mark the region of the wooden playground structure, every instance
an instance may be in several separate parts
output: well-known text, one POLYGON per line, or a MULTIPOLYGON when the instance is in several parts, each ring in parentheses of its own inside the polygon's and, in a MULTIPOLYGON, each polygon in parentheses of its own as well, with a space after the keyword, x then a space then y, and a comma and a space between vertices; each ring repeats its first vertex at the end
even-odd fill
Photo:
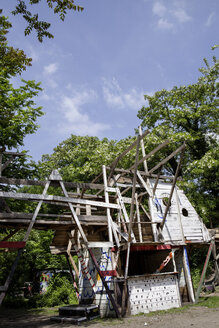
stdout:
POLYGON ((133 314, 171 308, 181 306, 183 300, 194 302, 198 299, 200 290, 194 293, 189 266, 188 253, 191 248, 208 244, 210 254, 216 255, 215 241, 183 192, 176 185, 182 165, 185 144, 182 145, 153 167, 148 167, 147 160, 169 144, 168 139, 147 154, 144 145, 144 138, 148 135, 149 131, 142 132, 139 127, 139 134, 134 142, 124 151, 108 166, 103 165, 101 173, 90 183, 65 182, 57 170, 53 170, 48 179, 44 181, 9 178, 3 176, 4 170, 16 156, 23 154, 1 151, 0 156, 0 185, 39 186, 43 188, 42 193, 33 194, 16 191, 0 191, 0 227, 5 227, 11 231, 5 239, 0 242, 0 248, 8 249, 17 251, 17 256, 4 285, 0 287, 0 305, 3 300, 11 282, 15 270, 33 228, 45 230, 50 229, 54 231, 54 237, 50 248, 51 254, 65 254, 70 268, 74 285, 80 304, 98 304, 101 316, 115 316, 120 317, 128 313, 133 314), (8 206, 7 199, 30 201, 37 204, 33 213, 22 213, 12 212, 8 206), (135 162, 129 169, 119 168, 119 161, 134 148, 136 149, 135 162), (165 167, 172 158, 177 158, 178 163, 174 175, 165 175, 165 167), (22 229, 26 231, 23 240, 18 242, 10 241, 11 237, 22 229), (41 211, 43 202, 55 209, 53 214, 46 214, 41 211), (74 263, 73 255, 78 255, 79 267, 74 263), (139 165, 143 166, 143 170, 139 170, 139 165))

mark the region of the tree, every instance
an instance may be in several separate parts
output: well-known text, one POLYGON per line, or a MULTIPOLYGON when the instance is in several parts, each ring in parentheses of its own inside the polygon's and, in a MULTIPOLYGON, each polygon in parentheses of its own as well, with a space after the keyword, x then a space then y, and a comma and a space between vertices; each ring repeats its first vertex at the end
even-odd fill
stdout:
MULTIPOLYGON (((42 0, 27 0, 25 1, 21 0, 17 0, 18 3, 14 11, 12 11, 13 15, 21 14, 27 23, 28 24, 24 31, 25 35, 29 35, 33 29, 36 30, 38 39, 41 43, 44 37, 52 38, 54 37, 48 30, 51 24, 47 22, 39 20, 38 14, 33 14, 27 9, 27 5, 34 5, 39 4, 42 0)), ((74 0, 45 0, 49 8, 52 9, 55 14, 58 14, 61 20, 64 21, 67 11, 83 11, 84 8, 78 5, 75 5, 74 0)))
MULTIPOLYGON (((39 164, 39 178, 47 178, 53 169, 59 169, 64 181, 85 182, 89 182, 102 171, 102 165, 110 164, 116 157, 134 141, 134 138, 129 137, 120 141, 110 140, 106 138, 101 140, 96 137, 71 135, 68 139, 62 142, 54 149, 54 153, 51 155, 43 155, 42 160, 39 164)), ((135 149, 134 149, 122 159, 119 164, 126 168, 130 167, 135 158, 135 149)))
POLYGON ((5 17, 1 15, 3 11, 0 11, 0 91, 1 89, 0 98, 0 144, 2 147, 15 148, 23 144, 24 137, 28 134, 32 134, 37 130, 38 126, 36 122, 38 117, 42 116, 43 114, 41 107, 37 107, 34 101, 34 97, 36 97, 41 89, 40 84, 33 81, 26 81, 21 78, 22 85, 16 89, 11 82, 11 79, 21 74, 27 67, 31 65, 31 59, 26 57, 25 53, 22 50, 16 49, 8 45, 6 36, 11 25, 5 17))
MULTIPOLYGON (((157 92, 152 96, 144 96, 148 103, 148 105, 144 107, 138 112, 138 116, 142 121, 143 126, 153 130, 151 135, 148 139, 149 143, 151 138, 155 138, 161 141, 169 138, 173 147, 185 141, 187 145, 185 155, 183 169, 184 175, 183 177, 184 183, 181 184, 195 205, 198 211, 203 218, 207 220, 211 220, 216 223, 217 218, 216 213, 217 204, 218 150, 218 123, 219 115, 218 106, 219 84, 218 80, 219 74, 219 62, 214 56, 211 67, 205 58, 206 67, 200 69, 202 75, 196 83, 186 86, 174 87, 170 90, 162 90, 157 92)), ((175 171, 175 164, 172 160, 170 167, 170 172, 175 171)))

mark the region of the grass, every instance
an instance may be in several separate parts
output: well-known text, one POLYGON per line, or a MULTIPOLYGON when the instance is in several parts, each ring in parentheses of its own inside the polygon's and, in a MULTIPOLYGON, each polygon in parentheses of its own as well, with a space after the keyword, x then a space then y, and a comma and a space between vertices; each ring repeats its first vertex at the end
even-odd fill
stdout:
POLYGON ((200 298, 198 303, 194 305, 197 306, 202 306, 210 308, 219 308, 219 296, 208 296, 206 297, 202 297, 200 298))

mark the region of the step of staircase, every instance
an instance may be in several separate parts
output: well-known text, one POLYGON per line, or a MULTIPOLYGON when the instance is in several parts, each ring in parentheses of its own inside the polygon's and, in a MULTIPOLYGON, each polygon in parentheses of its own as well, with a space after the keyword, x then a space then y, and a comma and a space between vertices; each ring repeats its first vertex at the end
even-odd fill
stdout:
POLYGON ((51 321, 55 321, 55 322, 76 324, 78 325, 82 322, 95 319, 99 317, 100 317, 99 310, 99 306, 94 304, 78 304, 80 305, 75 304, 74 305, 70 305, 62 307, 59 308, 59 316, 54 316, 50 318, 51 321))

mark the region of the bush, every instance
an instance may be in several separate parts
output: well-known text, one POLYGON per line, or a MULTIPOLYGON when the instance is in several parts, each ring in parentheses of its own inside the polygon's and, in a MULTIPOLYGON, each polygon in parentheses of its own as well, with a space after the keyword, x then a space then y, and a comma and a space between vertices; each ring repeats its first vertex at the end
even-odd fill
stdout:
POLYGON ((43 306, 52 307, 58 305, 65 304, 69 304, 69 303, 73 304, 77 303, 77 299, 73 286, 72 282, 70 281, 68 277, 62 274, 57 274, 52 277, 49 284, 47 292, 44 294, 37 300, 36 305, 38 307, 45 307, 43 306))

